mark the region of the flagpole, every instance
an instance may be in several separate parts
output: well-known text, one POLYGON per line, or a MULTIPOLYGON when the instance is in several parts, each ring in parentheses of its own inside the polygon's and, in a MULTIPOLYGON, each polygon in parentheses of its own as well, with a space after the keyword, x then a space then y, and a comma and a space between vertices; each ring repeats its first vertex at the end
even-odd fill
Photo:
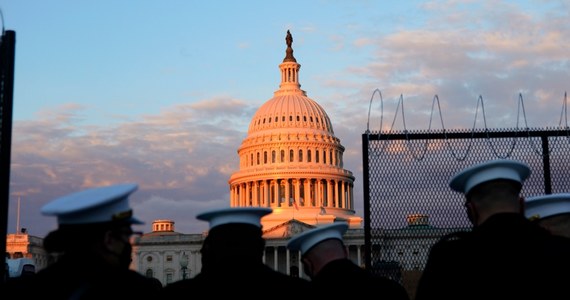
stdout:
POLYGON ((20 233, 20 207, 21 197, 22 196, 18 195, 17 210, 17 217, 16 232, 17 234, 20 233))

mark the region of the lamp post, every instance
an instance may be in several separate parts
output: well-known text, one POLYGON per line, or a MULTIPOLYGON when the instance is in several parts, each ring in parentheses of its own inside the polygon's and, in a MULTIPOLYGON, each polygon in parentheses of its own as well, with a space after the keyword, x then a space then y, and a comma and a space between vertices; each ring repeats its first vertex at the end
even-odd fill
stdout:
POLYGON ((188 257, 183 251, 179 262, 179 263, 181 267, 182 275, 182 279, 186 279, 187 275, 188 257))

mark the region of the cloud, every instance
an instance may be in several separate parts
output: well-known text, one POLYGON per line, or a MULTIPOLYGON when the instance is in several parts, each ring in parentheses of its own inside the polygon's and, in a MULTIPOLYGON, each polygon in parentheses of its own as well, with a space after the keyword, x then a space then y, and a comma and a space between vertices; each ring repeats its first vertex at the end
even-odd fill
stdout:
MULTIPOLYGON (((21 195, 26 203, 25 212, 27 220, 39 224, 54 223, 39 215, 40 207, 54 198, 89 187, 125 182, 135 182, 140 185, 134 201, 142 203, 136 212, 150 218, 147 222, 161 218, 174 219, 182 216, 168 207, 169 203, 188 208, 185 218, 193 219, 197 209, 219 206, 221 202, 229 206, 229 188, 227 181, 232 172, 238 169, 236 150, 247 133, 238 129, 249 122, 252 108, 236 100, 212 99, 194 104, 176 106, 157 115, 144 117, 137 121, 108 126, 95 126, 83 127, 75 125, 77 111, 63 107, 34 121, 15 122, 14 130, 11 178, 12 183, 11 190, 13 195, 21 195), (156 197, 167 200, 161 209, 157 204, 156 197), (152 206, 152 210, 144 211, 152 206)), ((44 235, 49 226, 30 228, 32 234, 44 235)), ((195 228, 180 226, 182 231, 195 228)))
MULTIPOLYGON (((401 95, 404 100, 407 117, 411 128, 426 128, 429 124, 434 96, 438 95, 444 119, 450 127, 470 128, 481 95, 487 109, 487 121, 494 127, 516 126, 516 117, 523 118, 518 94, 522 94, 525 106, 533 113, 526 116, 531 124, 536 126, 553 125, 553 118, 559 114, 570 71, 570 60, 563 46, 570 35, 567 14, 535 14, 515 5, 493 2, 492 9, 473 2, 450 1, 445 3, 431 2, 425 6, 432 14, 423 27, 416 29, 404 29, 366 40, 356 39, 358 45, 371 45, 375 50, 367 65, 351 66, 343 78, 336 75, 323 79, 327 86, 345 87, 368 86, 368 90, 362 89, 359 94, 351 95, 351 99, 369 99, 374 89, 379 87, 384 97, 385 120, 392 120, 401 95)), ((400 117, 397 124, 401 130, 404 122, 400 117)), ((359 109, 364 109, 364 101, 359 100, 359 109)), ((333 118, 333 125, 343 122, 333 118)))

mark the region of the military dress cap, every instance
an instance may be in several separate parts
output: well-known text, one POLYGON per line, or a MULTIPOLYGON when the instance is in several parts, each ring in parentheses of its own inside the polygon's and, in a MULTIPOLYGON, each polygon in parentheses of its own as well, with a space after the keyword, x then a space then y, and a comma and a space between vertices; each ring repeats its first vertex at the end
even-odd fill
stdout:
POLYGON ((234 207, 230 208, 216 209, 201 213, 196 216, 197 219, 209 222, 210 229, 221 225, 233 223, 248 224, 256 226, 261 228, 261 218, 266 215, 270 214, 273 210, 271 208, 263 207, 234 207))
POLYGON ((88 224, 120 221, 132 224, 143 224, 145 223, 132 216, 132 211, 128 201, 129 195, 138 189, 138 185, 133 183, 121 184, 92 188, 70 194, 54 200, 41 208, 42 215, 56 216, 59 225, 71 225, 88 224))
POLYGON ((330 224, 321 226, 305 231, 294 237, 289 240, 286 247, 293 251, 301 251, 301 255, 305 255, 309 250, 319 243, 326 240, 331 239, 337 239, 343 241, 343 237, 344 233, 348 230, 348 224, 343 222, 337 222, 330 224))
POLYGON ((557 194, 551 194, 531 197, 525 198, 525 216, 530 219, 540 219, 545 218, 556 215, 570 213, 570 193, 559 193, 557 194))
POLYGON ((519 161, 504 159, 498 159, 485 162, 471 166, 459 172, 453 176, 448 185, 454 190, 466 194, 474 187, 482 183, 493 180, 504 179, 512 180, 522 184, 530 175, 531 171, 530 167, 526 164, 519 161))

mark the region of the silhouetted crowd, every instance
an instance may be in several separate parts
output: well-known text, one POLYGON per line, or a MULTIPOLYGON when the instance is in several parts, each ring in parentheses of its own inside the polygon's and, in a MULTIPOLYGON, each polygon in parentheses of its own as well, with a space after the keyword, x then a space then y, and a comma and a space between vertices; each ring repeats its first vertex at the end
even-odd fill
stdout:
MULTIPOLYGON (((262 232, 261 218, 273 212, 271 208, 253 207, 231 207, 204 212, 197 215, 197 219, 209 222, 209 230, 201 249, 202 269, 196 276, 163 285, 157 279, 147 277, 129 268, 132 252, 130 238, 134 233, 131 225, 144 223, 135 217, 128 201, 130 195, 138 189, 138 184, 128 183, 83 190, 54 200, 42 207, 42 214, 57 217, 58 228, 44 238, 44 248, 50 254, 57 254, 58 259, 32 276, 6 279, 1 285, 3 297, 23 299, 166 299, 194 295, 246 297, 250 299, 287 299, 318 296, 323 299, 346 297, 377 297, 381 299, 409 300, 410 296, 404 286, 393 279, 370 272, 354 263, 349 257, 343 236, 349 228, 346 222, 337 222, 318 226, 295 235, 287 243, 288 250, 300 254, 303 271, 310 279, 288 275, 272 269, 263 262, 265 243, 262 232)), ((473 226, 471 231, 459 231, 443 237, 431 247, 427 262, 415 291, 415 300, 450 299, 568 299, 567 284, 570 280, 570 194, 562 193, 525 198, 521 196, 522 185, 531 174, 529 166, 522 162, 508 159, 499 159, 476 164, 458 172, 449 181, 450 188, 464 195, 466 213, 473 226)))

